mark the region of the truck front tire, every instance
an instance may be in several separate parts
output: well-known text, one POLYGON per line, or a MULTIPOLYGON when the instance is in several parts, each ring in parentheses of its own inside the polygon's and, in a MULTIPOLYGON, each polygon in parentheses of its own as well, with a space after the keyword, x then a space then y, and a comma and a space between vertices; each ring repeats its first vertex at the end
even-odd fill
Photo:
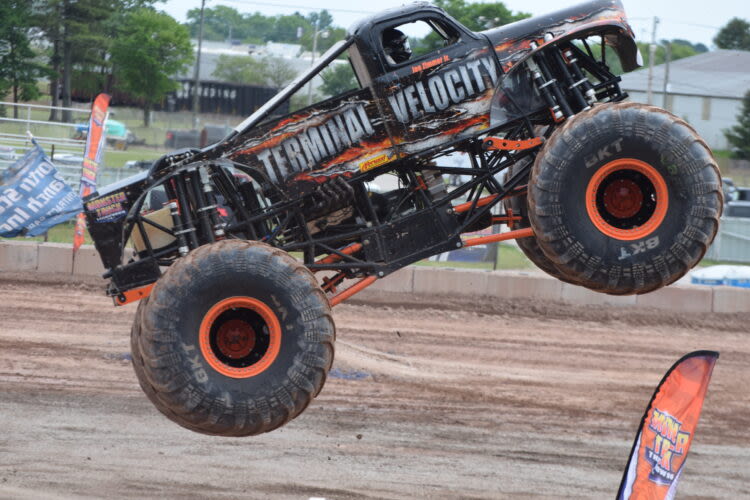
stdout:
POLYGON ((560 271, 573 281, 596 291, 618 295, 647 293, 676 281, 700 261, 716 235, 723 204, 720 174, 710 149, 686 122, 659 108, 634 103, 603 104, 575 116, 554 133, 536 159, 529 185, 529 218, 541 249, 560 271))

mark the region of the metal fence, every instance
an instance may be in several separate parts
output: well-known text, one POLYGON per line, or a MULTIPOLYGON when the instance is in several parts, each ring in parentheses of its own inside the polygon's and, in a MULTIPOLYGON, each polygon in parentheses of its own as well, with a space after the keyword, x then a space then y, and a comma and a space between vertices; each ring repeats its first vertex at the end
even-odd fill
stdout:
POLYGON ((720 229, 713 244, 705 257, 712 260, 742 263, 750 263, 750 218, 730 217, 723 217, 721 221, 720 229))
MULTIPOLYGON (((74 123, 53 122, 48 120, 40 119, 40 115, 48 115, 54 108, 59 114, 63 111, 71 111, 75 122, 84 123, 89 119, 90 109, 55 107, 22 103, 0 102, 6 109, 7 117, 0 117, 0 172, 4 171, 26 152, 32 145, 30 140, 32 136, 51 159, 66 182, 77 191, 80 181, 85 144, 83 139, 75 138, 78 125, 74 123), (18 118, 12 118, 14 108, 17 109, 18 118)), ((107 168, 103 166, 99 170, 97 183, 102 186, 118 181, 134 172, 119 168, 107 168)))

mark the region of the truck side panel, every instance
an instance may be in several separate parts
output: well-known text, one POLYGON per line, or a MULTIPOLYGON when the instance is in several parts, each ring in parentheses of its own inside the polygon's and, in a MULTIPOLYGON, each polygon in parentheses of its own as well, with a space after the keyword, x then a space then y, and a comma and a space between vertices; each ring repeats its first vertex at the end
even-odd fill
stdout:
POLYGON ((387 132, 369 87, 315 104, 279 119, 267 122, 238 137, 225 154, 232 160, 264 172, 270 181, 296 194, 303 194, 311 191, 318 184, 330 178, 342 175, 347 176, 385 164, 397 158, 396 147, 387 132))

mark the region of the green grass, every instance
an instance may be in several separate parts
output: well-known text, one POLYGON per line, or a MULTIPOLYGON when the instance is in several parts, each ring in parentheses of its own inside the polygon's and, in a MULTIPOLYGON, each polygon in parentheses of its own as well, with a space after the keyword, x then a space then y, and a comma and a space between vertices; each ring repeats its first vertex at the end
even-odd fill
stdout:
MULTIPOLYGON (((516 247, 508 244, 499 244, 498 251, 497 270, 521 270, 534 269, 535 265, 527 259, 523 253, 516 247)), ((493 270, 493 262, 459 262, 451 261, 443 262, 423 260, 415 264, 420 266, 468 269, 476 269, 493 270)))
POLYGON ((130 147, 124 151, 120 151, 110 148, 104 149, 104 154, 103 163, 108 167, 121 168, 127 161, 150 160, 155 160, 164 154, 164 151, 141 147, 130 147))
POLYGON ((695 267, 709 267, 719 265, 731 265, 735 266, 742 265, 748 265, 745 263, 734 262, 728 261, 720 261, 708 259, 704 259, 695 267))
POLYGON ((717 149, 711 151, 714 153, 715 158, 719 159, 722 158, 731 158, 731 152, 728 150, 715 150, 717 149))

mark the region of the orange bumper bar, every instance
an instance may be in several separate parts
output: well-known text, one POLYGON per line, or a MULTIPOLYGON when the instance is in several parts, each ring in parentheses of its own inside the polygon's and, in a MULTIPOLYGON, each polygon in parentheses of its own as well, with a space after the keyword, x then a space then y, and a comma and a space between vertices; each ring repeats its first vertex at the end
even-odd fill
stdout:
POLYGON ((485 244, 503 241, 534 236, 533 230, 530 228, 526 228, 522 229, 516 230, 510 232, 472 238, 463 241, 464 247, 468 247, 485 244))
POLYGON ((352 286, 348 288, 340 293, 332 297, 329 301, 332 307, 340 303, 366 288, 376 281, 378 279, 374 276, 370 276, 361 280, 352 286))
POLYGON ((148 285, 123 292, 122 297, 117 296, 113 297, 114 302, 115 306, 122 306, 149 296, 154 286, 154 283, 148 285))

